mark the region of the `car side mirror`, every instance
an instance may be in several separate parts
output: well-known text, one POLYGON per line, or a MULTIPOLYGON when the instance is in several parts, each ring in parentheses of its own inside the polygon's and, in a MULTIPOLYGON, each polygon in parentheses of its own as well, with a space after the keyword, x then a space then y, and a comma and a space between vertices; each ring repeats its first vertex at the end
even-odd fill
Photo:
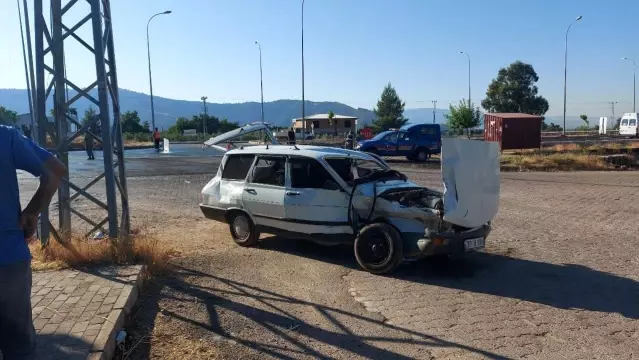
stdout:
POLYGON ((327 180, 324 185, 323 188, 323 189, 330 190, 340 190, 341 188, 338 184, 333 181, 329 180, 327 180))

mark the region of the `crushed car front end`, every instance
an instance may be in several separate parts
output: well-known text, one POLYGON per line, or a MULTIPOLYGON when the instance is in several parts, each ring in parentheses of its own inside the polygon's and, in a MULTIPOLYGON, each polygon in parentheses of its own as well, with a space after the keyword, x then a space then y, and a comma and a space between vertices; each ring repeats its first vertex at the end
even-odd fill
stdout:
POLYGON ((362 224, 374 222, 385 222, 393 226, 402 236, 404 259, 415 259, 433 255, 460 253, 482 249, 491 231, 491 222, 497 213, 499 200, 499 151, 496 144, 471 140, 444 139, 442 166, 443 191, 421 186, 406 180, 374 181, 357 185, 353 203, 353 208, 362 224))

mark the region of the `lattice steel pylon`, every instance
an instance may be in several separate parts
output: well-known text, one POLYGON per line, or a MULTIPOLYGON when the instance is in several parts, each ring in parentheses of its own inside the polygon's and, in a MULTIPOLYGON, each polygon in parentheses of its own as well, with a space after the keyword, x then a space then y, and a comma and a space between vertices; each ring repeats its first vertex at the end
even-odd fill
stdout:
POLYGON ((39 229, 40 240, 46 244, 51 234, 60 241, 72 234, 71 221, 72 214, 87 222, 93 227, 87 234, 101 229, 112 239, 130 233, 130 220, 118 91, 118 86, 110 4, 110 0, 83 0, 90 4, 89 13, 70 28, 63 23, 63 15, 78 4, 78 0, 67 0, 63 7, 62 0, 50 0, 51 23, 48 28, 43 11, 43 0, 33 0, 34 5, 35 63, 36 94, 34 102, 34 112, 37 119, 38 141, 41 145, 46 144, 48 134, 54 146, 47 146, 67 167, 67 173, 58 194, 59 225, 57 230, 50 223, 48 210, 42 213, 39 229), (74 169, 69 167, 69 146, 75 138, 88 132, 103 148, 104 171, 82 188, 71 181, 74 169), (66 78, 64 42, 77 40, 95 57, 96 80, 85 88, 81 88, 66 78), (82 96, 97 106, 97 116, 86 124, 82 124, 66 110, 82 96), (78 196, 83 196, 107 211, 107 216, 101 220, 95 221, 72 207, 72 203, 78 196), (106 203, 87 192, 91 187, 103 180, 105 185, 106 203), (53 89, 54 99, 53 115, 55 125, 51 129, 46 116, 46 102, 53 89), (92 28, 92 39, 86 42, 75 31, 88 22, 92 28), (65 90, 66 85, 78 92, 69 99, 65 90), (52 58, 52 67, 45 63, 45 58, 50 53, 52 58), (45 85, 45 72, 51 73, 51 82, 45 85), (70 132, 70 123, 76 124, 78 131, 70 132), (121 210, 118 212, 117 195, 119 191, 121 210), (89 93, 96 88, 98 95, 97 99, 89 93), (103 229, 108 223, 108 230, 103 229), (110 106, 113 113, 111 117, 110 106))

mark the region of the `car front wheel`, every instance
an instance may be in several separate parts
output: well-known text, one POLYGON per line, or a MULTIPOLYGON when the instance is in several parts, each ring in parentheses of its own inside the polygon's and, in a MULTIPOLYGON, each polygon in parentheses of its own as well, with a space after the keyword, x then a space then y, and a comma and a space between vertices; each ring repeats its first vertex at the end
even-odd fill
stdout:
POLYGON ((366 226, 360 230, 356 238, 354 245, 355 256, 358 263, 363 269, 371 273, 378 274, 383 274, 392 272, 403 260, 403 252, 402 239, 400 234, 393 226, 383 223, 375 223, 366 226))
POLYGON ((256 245, 261 234, 255 229, 255 225, 246 213, 239 211, 232 212, 229 217, 229 222, 230 232, 233 239, 239 246, 247 247, 256 245))

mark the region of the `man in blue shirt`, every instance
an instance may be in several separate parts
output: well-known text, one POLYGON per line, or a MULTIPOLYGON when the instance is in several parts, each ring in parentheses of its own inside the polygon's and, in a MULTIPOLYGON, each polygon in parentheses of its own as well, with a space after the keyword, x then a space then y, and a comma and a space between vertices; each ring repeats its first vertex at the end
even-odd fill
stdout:
POLYGON ((30 262, 31 258, 27 242, 35 234, 39 213, 48 206, 59 186, 66 169, 58 159, 13 128, 0 125, 0 350, 5 360, 22 359, 35 359, 36 337, 32 321, 30 296, 31 290, 31 271, 30 262), (39 178, 39 187, 26 207, 21 209, 17 176, 17 170, 25 171, 39 178))

